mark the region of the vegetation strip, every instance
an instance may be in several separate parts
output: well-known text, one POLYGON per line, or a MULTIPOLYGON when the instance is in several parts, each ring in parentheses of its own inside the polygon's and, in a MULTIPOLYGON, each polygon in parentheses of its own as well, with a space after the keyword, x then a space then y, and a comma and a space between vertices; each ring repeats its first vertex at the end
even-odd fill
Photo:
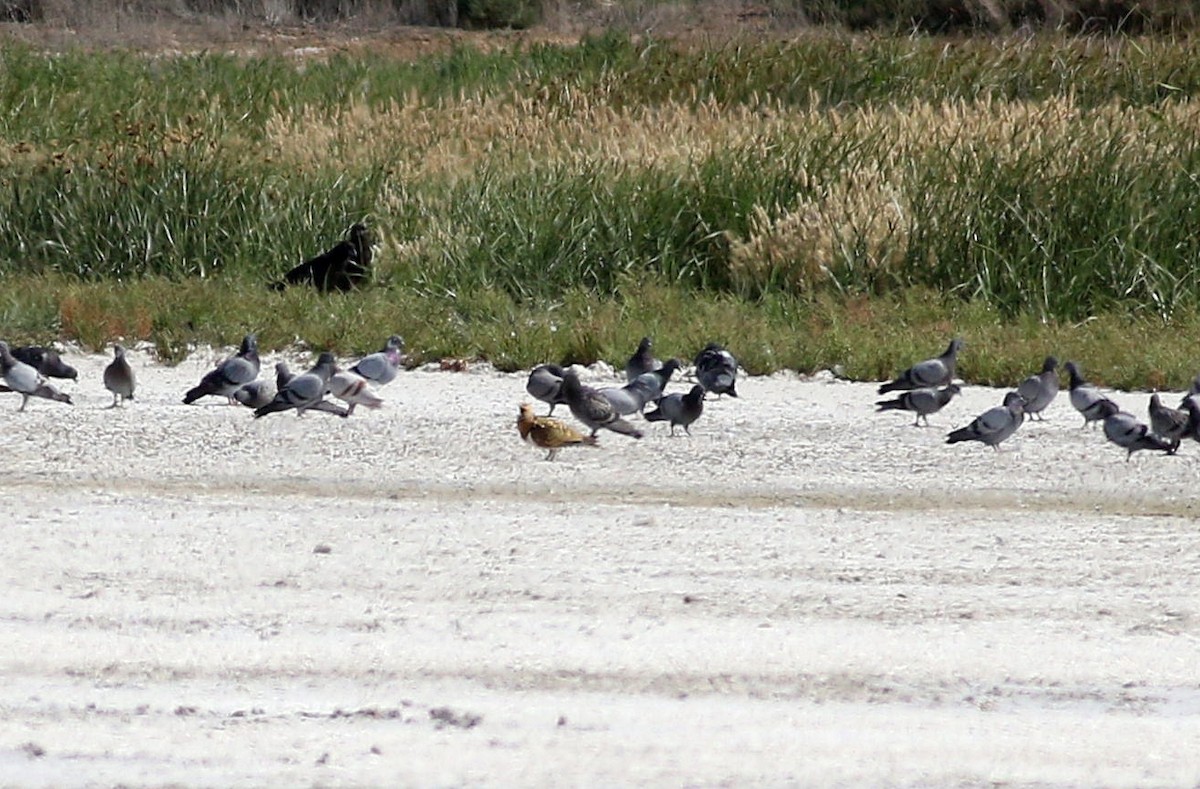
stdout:
POLYGON ((1197 364, 1180 344, 1199 305, 1197 212, 1200 208, 1200 114, 1191 98, 1200 88, 1200 62, 1194 39, 1025 37, 955 40, 814 33, 795 40, 700 45, 608 33, 575 45, 535 43, 484 51, 462 46, 412 62, 353 52, 313 59, 208 54, 150 57, 124 52, 43 54, 14 43, 0 49, 0 334, 15 342, 59 336, 95 348, 117 337, 152 340, 168 362, 197 342, 229 343, 252 327, 269 349, 296 342, 361 354, 379 343, 377 325, 405 334, 416 356, 484 356, 506 370, 542 362, 620 359, 632 339, 651 333, 684 356, 713 338, 730 345, 751 372, 835 367, 852 378, 880 378, 959 333, 969 339, 962 372, 972 381, 1011 383, 1046 354, 1082 357, 1094 381, 1125 387, 1185 387, 1197 364), (348 296, 265 292, 265 285, 337 240, 359 219, 379 232, 373 286, 348 296))

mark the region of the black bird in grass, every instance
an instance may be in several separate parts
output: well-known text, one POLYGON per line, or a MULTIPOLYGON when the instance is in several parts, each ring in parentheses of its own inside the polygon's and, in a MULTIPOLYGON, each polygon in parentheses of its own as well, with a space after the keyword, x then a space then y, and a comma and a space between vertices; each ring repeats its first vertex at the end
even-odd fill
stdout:
POLYGON ((370 231, 359 222, 350 228, 349 237, 323 253, 293 268, 285 274, 283 280, 273 283, 272 288, 281 290, 290 285, 308 284, 324 294, 332 291, 345 292, 358 288, 365 284, 369 277, 372 259, 370 231))
POLYGON ((645 418, 649 421, 669 421, 672 436, 677 425, 682 425, 686 433, 690 436, 690 425, 700 417, 703 411, 705 391, 702 385, 696 384, 686 393, 674 393, 660 398, 657 402, 657 410, 645 413, 645 418))
POLYGON ((877 401, 877 413, 889 410, 900 410, 913 412, 917 415, 913 426, 920 426, 923 419, 925 426, 929 425, 928 416, 939 411, 951 401, 953 397, 962 391, 957 384, 951 384, 941 389, 925 388, 902 392, 896 399, 877 401))
POLYGON ((606 429, 640 439, 643 434, 631 424, 622 419, 608 399, 596 389, 582 385, 574 370, 566 370, 563 379, 563 393, 573 415, 592 430, 591 436, 595 436, 601 428, 606 429))

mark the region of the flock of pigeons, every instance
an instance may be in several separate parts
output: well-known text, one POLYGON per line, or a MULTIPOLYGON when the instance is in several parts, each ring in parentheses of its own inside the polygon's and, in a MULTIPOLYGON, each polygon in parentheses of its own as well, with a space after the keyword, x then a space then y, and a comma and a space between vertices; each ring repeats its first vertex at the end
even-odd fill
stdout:
MULTIPOLYGON (((1152 394, 1148 408, 1149 424, 1142 423, 1137 417, 1123 410, 1084 378, 1076 362, 1067 361, 1065 368, 1069 376, 1069 400, 1084 419, 1084 427, 1100 423, 1108 440, 1127 451, 1127 462, 1137 450, 1156 450, 1174 454, 1186 436, 1200 442, 1200 401, 1194 396, 1200 394, 1200 375, 1177 409, 1164 405, 1157 393, 1152 394)), ((1006 394, 1002 403, 977 416, 971 423, 948 434, 946 443, 977 441, 996 448, 1022 425, 1026 417, 1041 420, 1043 411, 1053 402, 1060 389, 1056 357, 1045 358, 1041 371, 1022 380, 1017 389, 1006 394)), ((928 424, 928 416, 939 411, 962 391, 954 382, 957 354, 965 344, 959 339, 954 339, 940 356, 918 362, 878 389, 880 395, 898 391, 903 393, 894 399, 876 401, 878 411, 900 410, 916 413, 914 425, 928 424)))
MULTIPOLYGON (((332 353, 322 352, 313 368, 296 376, 283 360, 276 364, 274 378, 259 378, 260 365, 256 334, 246 334, 237 353, 221 362, 184 395, 183 402, 188 405, 206 396, 226 397, 230 404, 240 403, 253 410, 254 418, 294 409, 300 416, 312 409, 348 418, 359 405, 375 410, 384 404, 372 387, 385 385, 394 379, 403 362, 404 340, 396 334, 389 338, 380 351, 365 356, 348 369, 340 370, 332 353), (344 402, 345 408, 326 398, 327 394, 344 402)), ((19 410, 24 410, 30 398, 36 397, 72 404, 70 396, 60 391, 48 378, 77 380, 78 372, 65 363, 53 349, 35 346, 10 349, 7 343, 0 342, 0 392, 14 392, 23 396, 19 410)), ((137 376, 127 360, 124 346, 114 345, 114 357, 102 374, 104 386, 114 397, 112 408, 134 399, 137 376)))
MULTIPOLYGON (((645 337, 625 365, 626 385, 596 388, 582 384, 575 370, 547 363, 532 369, 525 387, 529 395, 551 406, 546 415, 538 417, 529 403, 521 404, 517 424, 520 437, 548 450, 547 459, 553 459, 564 445, 594 445, 601 429, 640 439, 644 433, 627 418, 641 413, 647 422, 668 422, 672 436, 678 426, 686 431, 701 417, 707 394, 736 396, 737 360, 719 343, 709 343, 693 358, 697 383, 685 392, 666 393, 667 385, 683 364, 677 359, 662 361, 654 357, 651 338, 645 337), (557 405, 567 405, 574 417, 591 431, 587 436, 552 415, 557 405)), ((309 410, 349 417, 358 405, 375 410, 384 403, 372 387, 391 383, 404 361, 404 340, 393 334, 379 351, 365 356, 347 369, 340 369, 332 353, 322 352, 313 367, 297 376, 282 360, 275 365, 274 377, 261 378, 256 334, 246 334, 237 353, 219 363, 182 397, 186 405, 211 395, 251 408, 255 418, 290 410, 302 415, 309 410)), ((1127 461, 1136 451, 1153 450, 1174 454, 1185 437, 1200 441, 1200 375, 1177 409, 1164 405, 1156 392, 1150 397, 1148 425, 1124 410, 1084 379, 1076 362, 1066 362, 1070 401, 1087 425, 1100 423, 1108 440, 1127 451, 1127 461)), ((946 443, 977 441, 997 449, 1029 418, 1038 420, 1059 393, 1058 360, 1047 356, 1040 372, 1026 378, 997 405, 947 435, 946 443)), ((898 392, 898 397, 877 401, 878 412, 897 410, 915 414, 914 426, 925 423, 962 391, 955 380, 957 356, 964 343, 955 338, 940 356, 920 361, 878 388, 880 395, 898 392)), ((39 346, 11 347, 0 340, 0 391, 20 394, 22 412, 32 397, 72 404, 71 397, 51 382, 51 378, 75 380, 79 374, 52 349, 39 346)), ((113 396, 112 408, 135 398, 136 375, 119 343, 103 375, 103 384, 113 396)))
POLYGON ((718 343, 709 343, 695 356, 694 363, 697 382, 687 392, 665 393, 666 386, 682 363, 677 359, 669 359, 665 363, 654 357, 651 338, 645 336, 625 365, 626 385, 598 389, 582 384, 575 370, 552 364, 543 364, 531 370, 525 389, 530 395, 551 407, 545 416, 537 416, 528 402, 520 406, 517 427, 522 438, 548 450, 547 459, 553 460, 562 447, 572 445, 595 445, 598 431, 604 429, 639 439, 644 433, 624 417, 640 412, 648 422, 669 422, 672 436, 679 425, 690 436, 690 427, 702 414, 706 393, 736 397, 737 360, 729 351, 718 343), (586 436, 552 415, 556 405, 567 405, 574 417, 592 431, 586 436), (644 411, 649 404, 655 404, 655 410, 644 411))

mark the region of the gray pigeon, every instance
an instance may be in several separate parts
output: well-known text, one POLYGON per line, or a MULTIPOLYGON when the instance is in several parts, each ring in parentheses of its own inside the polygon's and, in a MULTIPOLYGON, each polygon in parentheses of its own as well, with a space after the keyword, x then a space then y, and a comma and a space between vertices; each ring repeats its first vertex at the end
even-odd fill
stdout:
POLYGON ((646 404, 656 401, 662 397, 666 386, 675 372, 682 366, 678 359, 670 359, 658 369, 641 374, 631 381, 626 387, 641 398, 642 406, 637 410, 642 410, 646 404))
POLYGON ((961 388, 956 384, 951 384, 941 389, 925 388, 902 392, 898 398, 891 400, 876 401, 877 413, 889 410, 900 410, 913 412, 917 415, 913 426, 921 426, 922 419, 928 427, 928 416, 939 411, 951 401, 953 397, 961 393, 961 388))
POLYGON ((1070 385, 1069 398, 1071 403, 1084 418, 1084 428, 1090 423, 1099 422, 1119 412, 1119 407, 1111 400, 1103 395, 1092 385, 1083 378, 1076 364, 1069 360, 1065 366, 1070 378, 1070 385))
POLYGON ((621 387, 608 387, 597 390, 599 394, 607 399, 616 413, 621 416, 626 416, 639 412, 646 403, 638 392, 630 388, 631 384, 621 387))
POLYGON ((694 423, 702 414, 704 401, 705 391, 702 385, 696 383, 687 394, 675 393, 663 397, 657 401, 658 409, 645 414, 645 418, 649 421, 669 421, 673 437, 676 425, 682 425, 686 433, 690 436, 690 424, 694 423))
POLYGON ((967 441, 979 441, 990 446, 999 451, 999 444, 1012 435, 1024 421, 1023 400, 1016 392, 1009 392, 1004 399, 1003 405, 991 408, 980 415, 967 426, 948 433, 946 443, 951 444, 967 441))
POLYGON ((1127 463, 1134 452, 1149 449, 1170 452, 1172 448, 1170 442, 1154 434, 1147 425, 1140 423, 1134 415, 1119 411, 1106 417, 1103 422, 1105 436, 1111 442, 1127 450, 1127 463))
POLYGON ((661 398, 666 384, 674 372, 681 366, 678 360, 672 359, 660 368, 640 375, 622 387, 608 387, 599 390, 612 404, 617 413, 624 416, 643 411, 646 405, 661 398))
POLYGON ((370 409, 378 409, 382 407, 383 401, 372 389, 366 379, 350 371, 337 371, 329 380, 329 393, 334 397, 348 403, 347 416, 352 415, 357 405, 362 405, 370 409))
POLYGON ((186 393, 183 399, 184 404, 190 404, 202 397, 210 395, 226 397, 231 405, 235 403, 234 394, 241 387, 257 378, 260 367, 256 335, 252 333, 245 336, 236 355, 225 360, 204 376, 198 385, 186 393))
POLYGON ((643 433, 621 418, 608 399, 595 389, 581 384, 574 370, 566 370, 563 379, 563 392, 573 415, 592 430, 593 438, 602 428, 640 439, 643 433))
POLYGON ((1186 409, 1186 401, 1190 398, 1200 394, 1200 374, 1198 374, 1191 383, 1188 390, 1181 399, 1179 409, 1186 409))
POLYGON ((881 395, 894 391, 941 387, 950 384, 956 375, 956 355, 966 343, 957 338, 952 340, 944 353, 940 356, 922 361, 905 370, 893 380, 880 386, 877 393, 881 395))
POLYGON ((381 350, 363 357, 349 370, 364 379, 381 386, 391 382, 396 376, 402 361, 405 344, 403 339, 398 335, 392 335, 386 342, 381 350))
POLYGON ((0 376, 10 391, 21 394, 22 402, 19 411, 24 411, 30 397, 37 397, 72 404, 71 398, 46 381, 35 368, 16 359, 11 353, 7 343, 0 341, 0 376))
POLYGON ((256 419, 268 414, 295 409, 300 416, 307 410, 323 410, 345 417, 349 412, 323 400, 328 391, 330 378, 336 373, 336 360, 331 352, 323 352, 319 357, 316 365, 307 372, 290 379, 285 386, 278 391, 272 402, 255 410, 254 415, 256 419))
POLYGON ((275 364, 275 379, 258 379, 244 385, 235 392, 234 396, 237 401, 248 408, 257 409, 266 405, 272 401, 280 389, 284 387, 293 376, 286 362, 281 360, 275 364))
POLYGON ((281 360, 275 364, 276 378, 276 387, 277 391, 283 389, 294 376, 289 367, 286 361, 281 360))
POLYGON ((23 346, 10 349, 13 357, 20 361, 33 367, 45 378, 54 378, 74 380, 78 378, 77 370, 63 361, 57 351, 43 346, 23 346))
POLYGON ((631 382, 639 376, 662 367, 662 362, 654 357, 652 351, 652 341, 650 337, 643 337, 639 343, 635 352, 628 360, 625 366, 626 381, 631 382))
POLYGON ((136 377, 134 371, 126 358, 126 350, 121 344, 114 344, 114 358, 105 369, 103 373, 103 381, 105 388, 113 394, 114 400, 110 407, 114 408, 123 404, 125 400, 133 400, 136 383, 136 377))
POLYGON ((737 370, 737 361, 731 353, 718 343, 709 343, 697 355, 694 360, 697 379, 707 392, 712 392, 717 395, 728 394, 733 397, 738 397, 735 387, 737 370))
POLYGON ((1055 398, 1059 390, 1059 381, 1056 371, 1058 364, 1057 358, 1048 355, 1044 361, 1041 372, 1024 379, 1019 385, 1016 391, 1026 401, 1025 412, 1032 420, 1044 421, 1042 413, 1051 403, 1055 398))
POLYGON ((244 385, 234 392, 234 400, 251 409, 256 409, 266 405, 273 400, 278 391, 274 381, 260 378, 244 385))
POLYGON ((531 396, 550 405, 547 416, 552 415, 555 405, 567 403, 562 391, 562 380, 564 373, 563 368, 556 364, 544 364, 532 369, 527 381, 526 390, 531 396))
POLYGON ((1167 441, 1171 446, 1169 453, 1174 454, 1178 449, 1182 438, 1187 432, 1189 421, 1187 410, 1170 408, 1162 404, 1158 393, 1153 393, 1150 400, 1148 410, 1151 428, 1155 434, 1167 441))
POLYGON ((1184 430, 1183 437, 1191 438, 1200 443, 1200 399, 1190 396, 1185 398, 1182 405, 1182 409, 1188 416, 1188 420, 1184 430))

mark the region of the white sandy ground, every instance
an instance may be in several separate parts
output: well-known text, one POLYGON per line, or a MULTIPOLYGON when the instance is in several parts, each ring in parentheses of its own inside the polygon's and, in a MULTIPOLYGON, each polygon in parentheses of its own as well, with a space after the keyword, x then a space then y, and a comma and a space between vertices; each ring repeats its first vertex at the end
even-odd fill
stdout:
MULTIPOLYGON (((923 430, 902 414, 873 414, 874 386, 782 376, 741 381, 742 399, 711 401, 688 439, 651 424, 643 441, 605 433, 598 448, 567 448, 553 464, 518 440, 514 425, 524 374, 407 372, 381 391, 388 406, 344 420, 318 413, 254 418, 213 398, 185 407, 179 398, 218 358, 209 352, 169 369, 137 353, 138 400, 116 411, 99 382, 105 356, 69 356, 81 371, 73 407, 0 395, 4 560, 0 567, 0 785, 415 786, 1194 786, 1200 783, 1200 445, 1186 444, 1177 457, 1143 454, 1128 462, 1059 397, 1044 424, 1027 423, 1000 454, 978 444, 945 446, 944 433, 1000 400, 1002 392, 973 386, 923 430)), ((1146 394, 1114 394, 1128 409, 1144 415, 1146 394)))

